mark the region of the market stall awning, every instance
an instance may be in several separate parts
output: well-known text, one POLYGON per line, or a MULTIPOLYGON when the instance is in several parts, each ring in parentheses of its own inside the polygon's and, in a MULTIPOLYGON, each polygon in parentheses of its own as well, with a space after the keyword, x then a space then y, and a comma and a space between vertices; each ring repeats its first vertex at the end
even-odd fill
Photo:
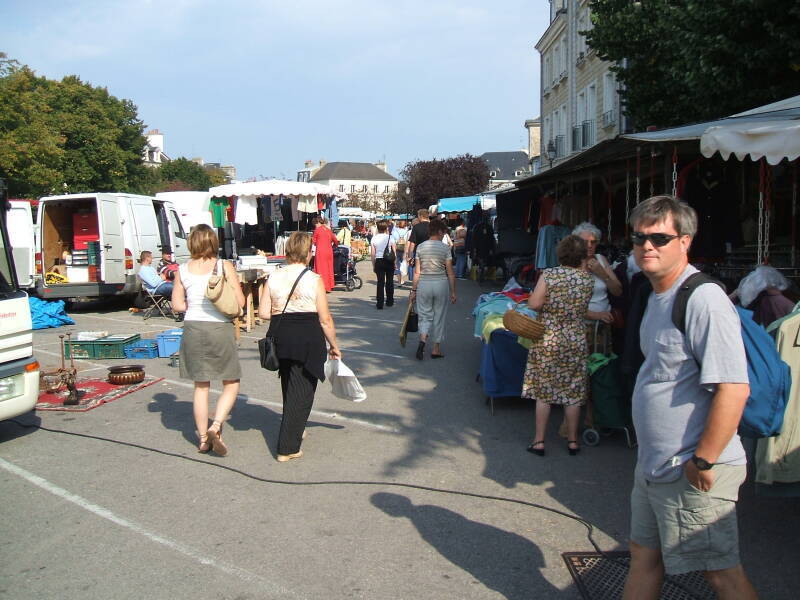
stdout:
POLYGON ((332 195, 347 200, 347 194, 336 192, 329 186, 315 183, 271 179, 261 181, 227 184, 210 188, 209 193, 215 197, 248 196, 268 196, 272 195, 295 196, 315 196, 319 194, 332 195))
POLYGON ((756 161, 764 157, 770 165, 776 165, 785 158, 792 161, 800 157, 800 119, 765 123, 755 122, 745 122, 711 127, 703 133, 700 142, 701 153, 706 157, 711 157, 718 151, 725 161, 733 154, 741 161, 747 156, 756 161))
POLYGON ((721 119, 667 129, 631 134, 625 134, 620 137, 628 140, 655 143, 699 140, 701 153, 708 158, 718 151, 726 161, 732 153, 740 160, 749 155, 755 161, 764 156, 770 164, 776 164, 785 158, 795 161, 800 155, 800 96, 796 96, 721 119))
POLYGON ((439 199, 437 206, 437 212, 463 212, 471 210, 475 204, 481 203, 481 196, 476 195, 472 196, 445 198, 439 199))

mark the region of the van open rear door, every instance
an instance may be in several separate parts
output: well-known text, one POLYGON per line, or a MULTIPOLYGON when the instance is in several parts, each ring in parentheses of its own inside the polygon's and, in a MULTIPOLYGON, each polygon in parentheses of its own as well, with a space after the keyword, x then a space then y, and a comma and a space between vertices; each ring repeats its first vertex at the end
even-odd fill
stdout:
POLYGON ((24 290, 34 286, 34 270, 35 266, 34 259, 35 245, 31 206, 29 201, 9 201, 9 209, 6 214, 10 246, 12 250, 19 287, 24 290))
POLYGON ((100 232, 100 242, 102 249, 101 278, 104 282, 125 282, 125 251, 122 233, 121 217, 117 198, 105 198, 101 197, 97 199, 101 225, 100 232))

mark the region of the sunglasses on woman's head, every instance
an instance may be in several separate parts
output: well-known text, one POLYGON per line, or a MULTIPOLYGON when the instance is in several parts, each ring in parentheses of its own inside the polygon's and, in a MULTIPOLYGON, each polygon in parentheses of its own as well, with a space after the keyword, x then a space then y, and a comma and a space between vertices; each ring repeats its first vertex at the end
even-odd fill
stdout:
POLYGON ((656 247, 661 247, 665 246, 674 239, 681 237, 680 235, 676 235, 660 233, 646 234, 639 232, 633 232, 631 235, 631 242, 637 246, 641 246, 648 240, 656 247))

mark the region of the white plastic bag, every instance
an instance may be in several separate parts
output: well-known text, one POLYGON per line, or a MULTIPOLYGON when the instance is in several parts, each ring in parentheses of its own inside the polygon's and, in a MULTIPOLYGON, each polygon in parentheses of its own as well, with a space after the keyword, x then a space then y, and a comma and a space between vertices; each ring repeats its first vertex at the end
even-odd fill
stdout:
POLYGON ((351 369, 344 364, 343 361, 336 359, 328 359, 325 364, 324 368, 325 376, 331 384, 333 394, 340 398, 351 400, 355 402, 361 402, 367 398, 366 393, 351 369))
POLYGON ((405 277, 408 275, 408 263, 404 258, 401 262, 399 268, 400 274, 405 277))

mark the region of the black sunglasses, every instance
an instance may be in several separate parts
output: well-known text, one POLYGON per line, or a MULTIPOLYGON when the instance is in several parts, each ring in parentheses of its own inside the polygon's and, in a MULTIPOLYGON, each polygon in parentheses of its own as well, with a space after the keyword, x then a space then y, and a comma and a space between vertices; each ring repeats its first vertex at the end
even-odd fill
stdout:
POLYGON ((662 247, 666 245, 674 239, 681 237, 680 235, 675 235, 660 233, 646 234, 639 232, 633 232, 631 235, 631 242, 637 246, 641 246, 648 240, 656 247, 662 247))

